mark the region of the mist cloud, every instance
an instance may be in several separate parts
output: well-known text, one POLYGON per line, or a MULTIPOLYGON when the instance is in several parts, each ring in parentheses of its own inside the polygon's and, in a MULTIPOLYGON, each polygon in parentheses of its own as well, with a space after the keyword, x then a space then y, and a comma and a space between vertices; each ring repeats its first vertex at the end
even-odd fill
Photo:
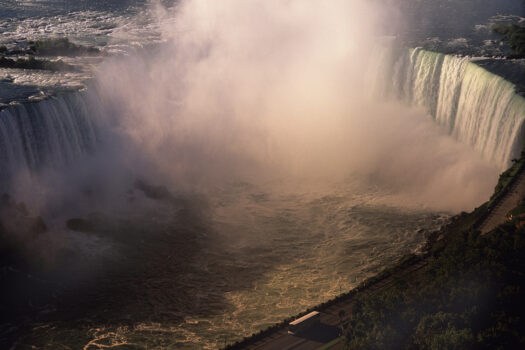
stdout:
POLYGON ((68 169, 40 174, 36 188, 27 186, 33 179, 21 178, 14 194, 23 199, 38 196, 43 208, 56 212, 82 206, 89 210, 94 203, 81 204, 77 196, 96 191, 93 201, 107 209, 117 205, 112 198, 122 196, 139 177, 153 184, 164 184, 176 191, 207 191, 212 185, 239 180, 259 182, 280 178, 294 182, 329 183, 357 177, 404 196, 418 205, 454 211, 473 208, 488 198, 500 170, 483 160, 474 150, 453 140, 421 110, 412 109, 397 102, 375 99, 365 94, 369 59, 386 17, 385 9, 367 1, 287 1, 187 0, 170 9, 153 2, 150 9, 159 22, 164 43, 133 55, 110 58, 100 65, 90 90, 90 101, 97 111, 93 116, 100 132, 101 146, 96 154, 69 165, 68 169), (49 202, 60 203, 53 208, 49 209, 49 202))
POLYGON ((168 10, 156 5, 165 43, 158 48, 134 57, 111 59, 101 67, 96 86, 104 109, 112 112, 105 121, 113 131, 114 147, 122 147, 121 151, 131 157, 136 168, 140 165, 163 181, 179 187, 205 186, 210 183, 241 178, 259 179, 283 176, 336 180, 355 175, 373 178, 400 191, 415 194, 429 206, 454 210, 472 207, 487 199, 499 170, 485 162, 473 151, 449 138, 423 111, 410 109, 394 103, 370 99, 362 93, 369 51, 377 42, 376 24, 383 18, 382 10, 365 1, 228 1, 214 2, 195 0, 182 2, 174 9, 168 10))

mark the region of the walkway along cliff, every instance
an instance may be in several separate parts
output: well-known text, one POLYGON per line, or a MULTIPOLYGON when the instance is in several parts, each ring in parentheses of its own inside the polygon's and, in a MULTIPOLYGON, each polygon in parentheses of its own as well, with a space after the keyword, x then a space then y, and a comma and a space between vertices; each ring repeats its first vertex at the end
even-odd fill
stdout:
POLYGON ((388 287, 396 280, 402 277, 415 278, 428 264, 427 260, 433 247, 445 244, 443 238, 469 228, 487 233, 507 220, 506 214, 525 197, 525 159, 523 155, 523 123, 525 119, 525 99, 516 93, 513 85, 502 78, 487 71, 466 59, 417 49, 403 50, 381 47, 376 54, 376 61, 367 75, 374 74, 372 84, 368 86, 371 95, 400 99, 410 105, 424 107, 435 121, 449 130, 449 134, 461 141, 470 145, 488 159, 504 169, 510 165, 509 169, 502 173, 493 195, 488 201, 469 214, 463 213, 453 218, 449 225, 430 235, 423 254, 406 256, 398 264, 363 282, 360 286, 329 301, 283 321, 239 342, 229 345, 225 349, 318 349, 325 344, 332 342, 341 334, 340 330, 346 326, 357 296, 373 294, 388 287), (295 336, 288 334, 287 329, 290 322, 312 311, 320 311, 322 328, 313 329, 310 336, 295 336))

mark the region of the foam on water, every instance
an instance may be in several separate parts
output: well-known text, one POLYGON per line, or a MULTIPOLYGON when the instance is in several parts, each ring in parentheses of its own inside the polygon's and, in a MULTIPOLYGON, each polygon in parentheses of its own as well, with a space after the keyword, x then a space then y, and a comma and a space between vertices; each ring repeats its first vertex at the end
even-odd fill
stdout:
MULTIPOLYGON (((296 186, 287 183, 280 186, 240 184, 228 186, 207 194, 211 206, 205 224, 182 221, 171 227, 170 218, 179 214, 167 211, 164 218, 158 218, 161 210, 141 211, 125 229, 109 229, 103 233, 111 243, 102 264, 112 272, 96 278, 95 291, 87 290, 83 305, 75 306, 81 326, 74 329, 62 321, 60 312, 47 320, 45 313, 38 318, 44 326, 25 336, 24 342, 36 344, 46 343, 51 348, 63 345, 80 348, 100 343, 133 344, 146 347, 215 348, 224 339, 233 341, 337 295, 376 273, 406 253, 418 249, 424 241, 426 233, 442 225, 446 217, 425 210, 403 205, 385 189, 360 183, 347 182, 334 187, 313 185, 295 190, 296 186), (86 312, 89 308, 89 316, 99 322, 82 319, 86 312)), ((90 107, 98 104, 96 88, 77 94, 65 94, 39 103, 11 106, 0 112, 0 156, 5 165, 3 176, 8 177, 22 168, 34 174, 47 165, 59 168, 97 150, 100 112, 90 107)), ((404 79, 391 79, 393 89, 389 86, 382 93, 397 93, 412 104, 427 106, 447 124, 453 111, 444 107, 462 106, 461 99, 473 98, 464 91, 458 93, 458 85, 472 87, 477 94, 483 90, 475 79, 492 82, 480 72, 467 70, 470 63, 414 49, 405 56, 410 64, 398 59, 391 65, 376 66, 396 76, 411 77, 404 79)), ((506 93, 510 87, 496 79, 495 87, 506 93)), ((111 109, 103 116, 111 120, 111 109)))
POLYGON ((22 173, 29 173, 36 172, 46 167, 62 166, 73 160, 94 150, 97 140, 93 122, 95 118, 93 110, 87 105, 83 94, 66 94, 34 104, 23 104, 10 107, 0 111, 0 160, 2 164, 0 175, 3 191, 8 190, 12 179, 22 173))
MULTIPOLYGON (((43 307, 19 337, 23 343, 52 349, 61 347, 82 348, 132 346, 151 348, 211 349, 239 339, 350 289, 407 253, 420 249, 427 233, 441 226, 449 215, 418 208, 418 201, 402 201, 384 188, 348 179, 344 183, 297 188, 295 183, 257 185, 233 183, 205 194, 209 207, 197 205, 198 216, 183 206, 174 208, 152 204, 128 187, 123 206, 138 206, 137 202, 146 204, 141 210, 105 211, 99 200, 92 201, 87 213, 100 207, 109 218, 100 232, 72 233, 64 228, 64 218, 51 223, 51 230, 58 230, 65 250, 84 270, 73 264, 62 266, 71 275, 84 279, 68 291, 78 297, 70 304, 58 305, 58 313, 43 307), (311 188, 323 188, 317 193, 311 188)), ((465 60, 417 49, 409 51, 380 50, 369 67, 375 83, 370 89, 376 98, 393 94, 414 106, 422 106, 455 137, 470 145, 494 163, 503 166, 514 153, 514 144, 519 144, 522 102, 511 93, 512 86, 465 60)), ((96 89, 75 94, 61 94, 39 103, 9 106, 0 111, 0 162, 5 165, 0 171, 0 176, 7 180, 21 171, 34 174, 47 167, 62 169, 92 153, 111 151, 100 147, 100 111, 92 107, 99 103, 96 89)), ((145 15, 116 15, 90 9, 64 13, 51 13, 0 21, 7 36, 1 38, 11 49, 27 38, 37 39, 57 35, 73 35, 76 42, 97 45, 110 53, 125 53, 148 42, 159 40, 155 24, 145 15)), ((10 70, 5 77, 7 86, 28 86, 20 93, 70 83, 84 78, 10 70)), ((111 120, 113 111, 109 108, 103 117, 111 120)))
POLYGON ((126 5, 126 0, 119 4, 110 2, 80 4, 73 2, 64 6, 64 2, 38 1, 6 5, 0 12, 0 46, 4 45, 10 50, 25 50, 29 48, 28 41, 45 40, 50 38, 65 37, 76 44, 97 47, 102 53, 102 57, 57 57, 77 69, 73 72, 53 72, 0 68, 0 80, 9 81, 12 85, 0 90, 0 106, 13 103, 26 102, 51 96, 65 90, 74 91, 85 86, 88 79, 92 78, 96 71, 96 67, 106 55, 127 55, 147 45, 151 45, 163 41, 159 32, 160 23, 152 9, 140 1, 133 1, 126 5), (13 10, 8 11, 10 5, 13 10))
MULTIPOLYGON (((134 219, 134 226, 151 227, 141 235, 148 235, 148 242, 140 244, 141 254, 133 253, 133 246, 139 242, 130 231, 126 232, 122 242, 114 242, 103 264, 116 263, 116 274, 97 278, 97 289, 81 294, 89 308, 89 320, 106 320, 91 327, 92 321, 79 319, 81 327, 70 327, 68 321, 60 318, 48 321, 45 314, 38 316, 40 326, 23 338, 24 343, 45 344, 46 348, 65 346, 88 349, 100 344, 127 344, 139 347, 174 347, 182 349, 214 349, 241 338, 353 288, 364 279, 373 275, 406 253, 416 250, 424 240, 425 234, 446 222, 447 216, 411 208, 399 208, 386 204, 387 193, 356 183, 342 183, 318 193, 294 188, 293 184, 275 186, 271 184, 263 186, 233 184, 219 189, 209 197, 212 215, 206 234, 196 239, 194 235, 178 243, 188 251, 195 241, 201 248, 194 255, 184 256, 161 232, 153 233, 161 227, 147 215, 134 219), (119 291, 120 295, 107 296, 107 290, 119 291), (147 265, 148 274, 144 275, 140 265, 147 265), (121 267, 135 266, 130 273, 121 267), (288 188, 287 192, 280 191, 282 187, 288 188), (122 306, 115 310, 115 303, 122 306)), ((82 305, 75 305, 67 311, 82 317, 86 317, 82 305)), ((87 254, 81 250, 76 254, 87 254)))
POLYGON ((2 33, 0 40, 0 45, 6 45, 9 49, 20 48, 25 48, 24 43, 28 41, 42 40, 54 37, 67 37, 80 44, 96 46, 103 50, 111 52, 111 45, 122 44, 132 44, 149 43, 159 40, 158 24, 147 9, 141 11, 133 10, 118 14, 99 11, 82 11, 45 17, 32 17, 17 19, 10 18, 0 19, 0 29, 2 33), (109 50, 105 47, 110 44, 109 50))

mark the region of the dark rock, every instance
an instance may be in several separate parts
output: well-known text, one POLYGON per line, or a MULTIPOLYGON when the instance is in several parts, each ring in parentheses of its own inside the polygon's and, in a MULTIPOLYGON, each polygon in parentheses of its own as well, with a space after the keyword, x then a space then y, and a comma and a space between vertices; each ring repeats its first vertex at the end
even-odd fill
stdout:
POLYGON ((55 38, 53 39, 48 39, 44 40, 32 41, 28 42, 30 46, 30 50, 36 54, 40 55, 65 56, 92 55, 100 55, 100 50, 94 47, 89 47, 73 44, 75 43, 70 42, 68 38, 55 38))
POLYGON ((32 219, 33 222, 31 226, 31 231, 36 235, 46 232, 48 228, 43 219, 41 216, 35 217, 37 218, 32 219))
POLYGON ((31 237, 33 238, 47 231, 47 226, 41 216, 33 217, 30 214, 25 203, 21 202, 17 203, 7 194, 3 194, 0 198, 0 219, 2 222, 0 226, 0 233, 14 237, 31 237))
POLYGON ((75 70, 75 67, 64 62, 60 60, 52 61, 45 59, 36 59, 32 56, 26 59, 20 58, 15 60, 1 56, 0 59, 0 67, 3 68, 26 69, 46 70, 55 71, 70 71, 75 70))
POLYGON ((25 203, 21 202, 19 202, 16 206, 16 208, 19 212, 21 215, 25 216, 29 216, 29 212, 25 203))
POLYGON ((171 200, 174 198, 167 188, 164 186, 153 186, 148 184, 141 180, 136 180, 135 187, 143 192, 148 198, 158 200, 171 200))
POLYGON ((89 221, 84 219, 78 218, 75 218, 67 220, 66 224, 67 228, 73 231, 84 232, 92 232, 94 229, 93 224, 89 221))
POLYGON ((11 205, 11 197, 6 193, 4 193, 0 198, 0 210, 2 207, 6 207, 11 205))

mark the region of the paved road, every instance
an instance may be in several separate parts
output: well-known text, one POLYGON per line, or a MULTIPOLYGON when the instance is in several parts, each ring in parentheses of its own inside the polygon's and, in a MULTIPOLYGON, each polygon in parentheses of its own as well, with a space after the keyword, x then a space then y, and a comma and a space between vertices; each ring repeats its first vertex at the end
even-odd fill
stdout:
POLYGON ((480 231, 485 234, 492 230, 502 223, 506 220, 506 214, 511 210, 516 207, 519 203, 525 196, 525 171, 521 171, 518 178, 509 191, 504 197, 496 206, 491 213, 480 226, 480 231))
MULTIPOLYGON (((270 335, 253 344, 243 347, 243 349, 260 350, 290 350, 294 349, 307 350, 314 350, 335 339, 339 336, 339 332, 341 321, 345 322, 347 318, 340 319, 339 315, 342 310, 345 315, 350 315, 356 299, 355 297, 351 297, 332 306, 326 309, 321 312, 320 326, 310 330, 305 335, 299 336, 290 334, 285 330, 281 330, 270 335)), ((394 278, 387 278, 372 285, 360 293, 374 293, 394 282, 394 278)), ((395 276, 401 276, 414 273, 427 265, 427 261, 421 261, 406 269, 399 275, 395 276)))
MULTIPOLYGON (((307 350, 315 350, 338 337, 341 322, 345 322, 346 318, 340 319, 339 315, 342 310, 345 315, 350 315, 356 299, 355 297, 351 297, 328 308, 321 313, 321 325, 315 329, 309 330, 307 335, 299 336, 288 334, 287 330, 281 330, 270 335, 250 345, 243 347, 243 349, 260 350, 290 350, 294 349, 307 350)), ((525 171, 522 171, 510 190, 499 202, 490 214, 480 226, 480 229, 483 234, 493 229, 506 220, 506 214, 517 205, 520 200, 525 197, 525 171)), ((365 289, 360 293, 374 293, 393 283, 394 278, 390 277, 383 280, 365 289)), ((423 269, 428 263, 423 260, 407 268, 396 276, 412 274, 423 269)))

